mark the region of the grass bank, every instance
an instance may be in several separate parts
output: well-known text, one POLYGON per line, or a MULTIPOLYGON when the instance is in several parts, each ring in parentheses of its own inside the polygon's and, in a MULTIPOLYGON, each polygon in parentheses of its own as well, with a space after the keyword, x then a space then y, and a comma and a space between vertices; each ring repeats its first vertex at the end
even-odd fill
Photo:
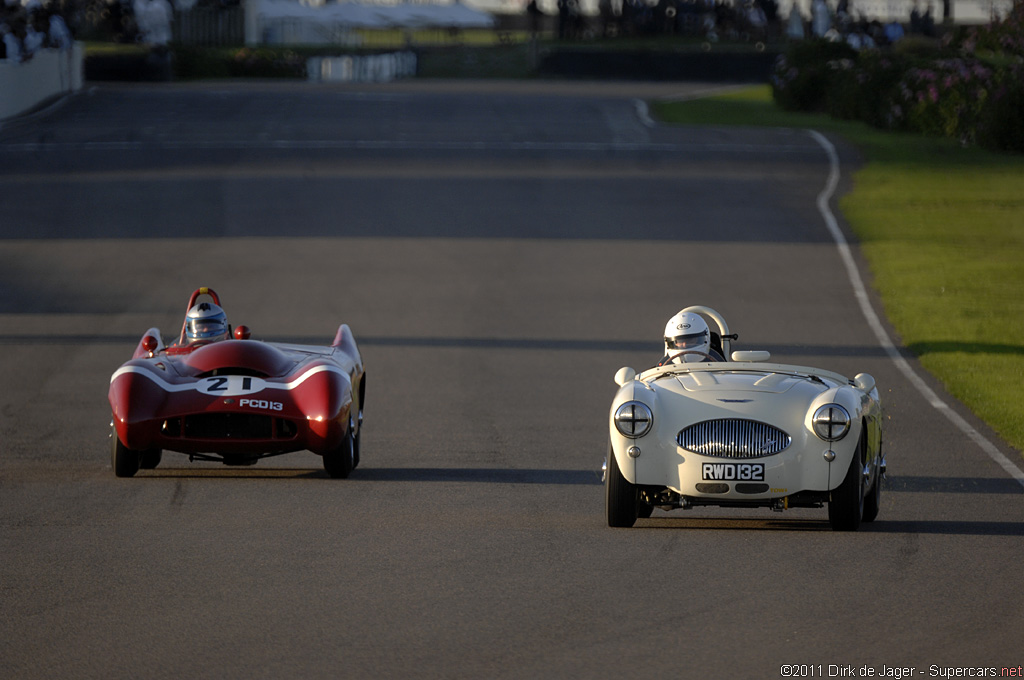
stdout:
POLYGON ((861 149, 866 164, 854 175, 854 189, 840 200, 840 209, 856 235, 888 317, 899 334, 899 339, 948 390, 990 425, 1018 451, 1024 451, 1024 169, 1024 157, 963 148, 952 141, 878 131, 864 124, 840 122, 822 115, 788 113, 774 106, 769 86, 758 86, 720 97, 688 102, 657 102, 651 109, 665 122, 685 124, 800 127, 838 133, 861 149))

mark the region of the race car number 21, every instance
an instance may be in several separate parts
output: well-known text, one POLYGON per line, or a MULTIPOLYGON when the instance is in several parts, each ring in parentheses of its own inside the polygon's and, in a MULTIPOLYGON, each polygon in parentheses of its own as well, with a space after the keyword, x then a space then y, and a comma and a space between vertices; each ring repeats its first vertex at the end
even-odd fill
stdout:
POLYGON ((222 376, 208 377, 197 383, 196 390, 211 396, 235 396, 260 392, 265 388, 265 381, 256 377, 231 375, 233 376, 222 376))
POLYGON ((702 480, 740 481, 764 481, 765 464, 702 463, 702 480))

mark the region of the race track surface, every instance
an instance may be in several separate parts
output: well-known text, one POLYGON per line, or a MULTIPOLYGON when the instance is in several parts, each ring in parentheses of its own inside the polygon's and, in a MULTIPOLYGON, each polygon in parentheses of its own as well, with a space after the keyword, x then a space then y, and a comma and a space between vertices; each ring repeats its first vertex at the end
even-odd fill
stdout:
MULTIPOLYGON (((823 147, 808 131, 670 127, 650 123, 638 101, 657 96, 687 96, 708 85, 413 83, 368 87, 220 84, 100 86, 0 129, 0 361, 7 388, 0 394, 0 678, 769 678, 816 674, 913 669, 913 677, 948 677, 948 668, 1018 668, 1022 654, 1024 487, 928 402, 894 365, 866 323, 817 201, 831 169, 823 147), (706 304, 724 313, 744 349, 768 349, 778 361, 876 376, 883 402, 889 475, 879 519, 853 535, 830 532, 825 511, 660 510, 628 531, 606 527, 600 469, 607 445, 607 412, 619 366, 647 367, 659 358, 664 321, 687 304, 706 304), (236 469, 165 454, 160 468, 117 480, 109 465, 107 384, 147 328, 178 329, 190 292, 203 284, 218 290, 232 323, 250 325, 256 338, 328 344, 340 322, 351 325, 366 361, 368 384, 362 463, 348 480, 328 479, 317 456, 303 452, 236 469)), ((922 374, 924 381, 1020 468, 1021 459, 922 374)), ((834 138, 839 151, 842 192, 858 158, 834 138)))

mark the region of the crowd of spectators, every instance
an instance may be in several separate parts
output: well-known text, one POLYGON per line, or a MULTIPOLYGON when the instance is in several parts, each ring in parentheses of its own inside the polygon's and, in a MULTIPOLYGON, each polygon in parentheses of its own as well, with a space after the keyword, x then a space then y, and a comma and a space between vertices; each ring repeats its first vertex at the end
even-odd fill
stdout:
MULTIPOLYGON (((809 15, 805 14, 807 0, 794 2, 784 16, 777 0, 598 0, 598 17, 588 17, 581 11, 580 0, 557 0, 557 37, 564 40, 599 37, 670 35, 700 36, 712 43, 722 40, 764 42, 768 40, 798 40, 812 37, 847 41, 856 48, 887 45, 899 40, 908 32, 935 36, 935 21, 931 2, 924 9, 915 1, 907 23, 893 19, 883 22, 854 11, 850 0, 810 0, 809 15)), ((531 0, 526 8, 535 28, 542 14, 535 0, 531 0)))
MULTIPOLYGON (((824 0, 812 0, 811 15, 808 19, 799 14, 798 6, 794 4, 786 26, 786 38, 799 39, 809 36, 836 41, 845 41, 856 49, 887 46, 900 40, 908 33, 904 24, 892 17, 885 23, 875 18, 869 18, 862 13, 855 14, 848 0, 839 0, 834 9, 824 0)), ((909 29, 911 33, 934 36, 935 30, 932 3, 922 14, 918 3, 914 2, 910 16, 909 29)))
POLYGON ((73 42, 72 34, 58 8, 52 4, 45 4, 39 0, 4 0, 0 10, 0 59, 12 61, 16 63, 29 60, 42 48, 69 49, 73 42))
POLYGON ((171 23, 173 8, 169 0, 0 0, 0 58, 20 62, 28 60, 41 48, 69 49, 76 35, 130 43, 140 42, 154 45, 166 45, 171 39, 171 23))

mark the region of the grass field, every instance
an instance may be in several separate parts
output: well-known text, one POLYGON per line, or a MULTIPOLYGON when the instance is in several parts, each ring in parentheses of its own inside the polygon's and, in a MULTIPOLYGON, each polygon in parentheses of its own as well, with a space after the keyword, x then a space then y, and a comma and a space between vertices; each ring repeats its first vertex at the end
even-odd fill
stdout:
POLYGON ((962 147, 951 141, 877 131, 863 124, 835 121, 826 116, 786 113, 773 105, 769 86, 757 86, 717 98, 683 102, 656 102, 651 109, 663 120, 669 123, 796 127, 838 133, 858 147, 866 162, 854 177, 854 189, 840 200, 841 212, 857 236, 888 317, 900 336, 897 340, 919 357, 922 365, 942 381, 948 390, 990 425, 1018 451, 1024 451, 1024 156, 997 154, 962 147))

